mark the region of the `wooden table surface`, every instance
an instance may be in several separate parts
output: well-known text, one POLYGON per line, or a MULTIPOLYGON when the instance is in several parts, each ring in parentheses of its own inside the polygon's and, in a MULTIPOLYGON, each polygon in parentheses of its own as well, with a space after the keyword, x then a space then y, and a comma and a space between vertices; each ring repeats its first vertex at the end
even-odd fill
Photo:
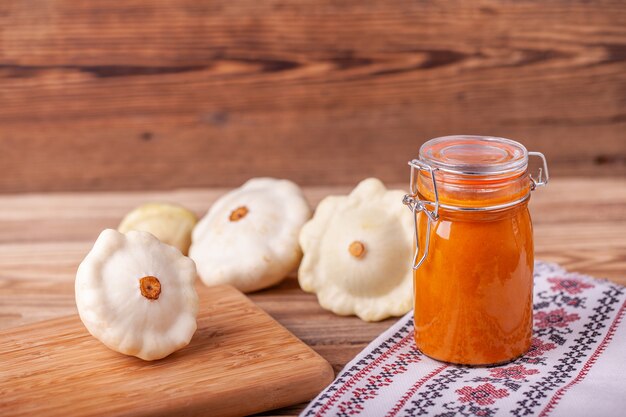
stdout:
POLYGON ((1 0, 0 5, 0 168, 0 192, 55 190, 157 190, 163 188, 238 185, 250 176, 288 176, 303 184, 349 184, 369 174, 388 182, 405 181, 406 162, 426 139, 454 132, 492 134, 521 141, 530 150, 546 153, 553 175, 626 175, 626 108, 626 8, 621 0, 570 1, 450 0, 263 0, 49 0, 45 1, 1 0))
MULTIPOLYGON (((160 192, 118 192, 0 195, 0 329, 41 320, 75 313, 73 284, 77 266, 88 251, 101 230, 108 227, 115 228, 125 213, 134 206, 149 201, 171 201, 183 204, 201 215, 226 189, 195 189, 160 192)), ((611 279, 626 286, 626 178, 580 179, 554 179, 548 187, 533 193, 531 208, 535 229, 536 258, 560 263, 568 269, 611 279)), ((393 323, 393 319, 378 323, 365 323, 354 317, 338 317, 320 308, 314 296, 301 291, 293 276, 277 286, 251 295, 252 300, 329 361, 337 372, 374 338, 393 323)), ((310 202, 315 204, 326 195, 347 192, 351 187, 309 187, 304 190, 310 202)), ((303 408, 302 404, 266 414, 294 415, 303 408)))

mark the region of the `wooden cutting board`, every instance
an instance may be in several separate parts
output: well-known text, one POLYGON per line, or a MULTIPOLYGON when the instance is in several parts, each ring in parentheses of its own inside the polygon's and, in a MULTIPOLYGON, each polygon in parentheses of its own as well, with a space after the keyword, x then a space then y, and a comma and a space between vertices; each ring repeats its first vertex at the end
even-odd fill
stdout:
POLYGON ((200 302, 197 331, 187 347, 159 361, 147 362, 109 350, 87 332, 77 315, 30 324, 0 332, 0 412, 1 416, 125 416, 178 415, 233 416, 259 412, 305 401, 311 399, 334 379, 332 368, 326 361, 255 305, 243 294, 229 286, 198 287, 200 302))

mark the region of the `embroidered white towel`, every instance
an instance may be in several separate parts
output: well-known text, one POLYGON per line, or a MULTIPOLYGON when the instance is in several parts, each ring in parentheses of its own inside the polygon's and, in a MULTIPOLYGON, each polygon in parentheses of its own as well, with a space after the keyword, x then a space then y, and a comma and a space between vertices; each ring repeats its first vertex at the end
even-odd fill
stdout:
POLYGON ((389 417, 398 416, 481 417, 504 416, 520 417, 525 416, 557 417, 626 416, 626 324, 621 322, 626 306, 626 288, 607 281, 567 272, 557 265, 537 262, 535 266, 534 311, 534 332, 531 350, 521 358, 504 366, 487 368, 472 368, 447 365, 433 360, 419 353, 414 346, 412 311, 375 340, 340 372, 336 380, 312 401, 300 416, 364 416, 389 417))

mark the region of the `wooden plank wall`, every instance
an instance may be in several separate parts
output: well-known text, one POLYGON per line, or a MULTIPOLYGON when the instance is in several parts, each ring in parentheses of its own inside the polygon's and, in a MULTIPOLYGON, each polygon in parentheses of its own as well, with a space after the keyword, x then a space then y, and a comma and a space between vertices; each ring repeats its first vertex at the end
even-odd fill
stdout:
POLYGON ((1 0, 0 9, 0 192, 63 190, 140 189, 235 185, 252 176, 267 175, 291 178, 303 184, 351 184, 371 174, 390 182, 406 182, 408 173, 406 164, 426 138, 455 133, 493 134, 513 138, 547 154, 553 175, 626 175, 626 5, 625 1, 527 0, 425 1, 409 0, 1 0))

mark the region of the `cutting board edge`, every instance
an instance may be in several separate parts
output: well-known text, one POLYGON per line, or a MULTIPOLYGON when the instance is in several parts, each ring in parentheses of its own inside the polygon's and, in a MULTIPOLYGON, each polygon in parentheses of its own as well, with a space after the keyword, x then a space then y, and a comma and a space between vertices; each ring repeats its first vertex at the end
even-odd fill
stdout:
MULTIPOLYGON (((260 307, 249 299, 246 295, 231 285, 223 284, 214 286, 208 286, 205 288, 220 287, 226 287, 239 297, 251 303, 254 309, 279 326, 293 339, 307 348, 313 356, 315 363, 309 362, 305 364, 310 368, 312 372, 318 371, 319 377, 313 380, 311 389, 299 394, 301 396, 294 398, 292 397, 287 400, 278 399, 269 401, 262 406, 251 407, 245 414, 251 414, 275 409, 311 400, 334 380, 335 376, 334 370, 331 364, 310 346, 296 336, 260 307), (318 379, 321 382, 317 383, 318 379)), ((212 409, 212 413, 217 417, 222 416, 227 417, 240 415, 240 413, 232 414, 225 412, 223 414, 217 409, 212 409)), ((235 397, 232 400, 236 402, 239 399, 235 397)), ((259 390, 264 392, 264 389, 259 390)))
POLYGON ((213 287, 222 287, 227 288, 239 297, 248 302, 252 305, 254 309, 263 315, 282 329, 289 337, 302 344, 308 348, 312 354, 327 365, 333 374, 334 378, 334 372, 331 364, 310 346, 300 339, 288 329, 255 303, 243 293, 237 289, 233 286, 225 284, 221 284, 219 285, 205 287, 209 289, 213 287))
MULTIPOLYGON (((228 392, 222 396, 219 403, 209 400, 205 402, 197 402, 188 406, 172 402, 171 406, 163 407, 161 412, 155 415, 169 416, 177 414, 193 417, 207 415, 207 410, 210 410, 210 415, 214 417, 235 417, 269 411, 292 405, 310 401, 315 397, 334 380, 334 371, 332 367, 324 358, 317 363, 325 369, 315 369, 311 366, 310 372, 316 375, 309 380, 310 387, 302 391, 302 385, 300 385, 301 392, 296 395, 285 396, 285 390, 290 388, 290 385, 262 386, 247 394, 251 396, 262 396, 263 401, 243 406, 241 405, 247 399, 243 399, 234 389, 231 396, 228 392), (285 398, 281 398, 278 393, 282 393, 285 398), (238 407, 237 411, 233 412, 234 406, 238 407)), ((184 403, 184 398, 179 401, 184 403)))

